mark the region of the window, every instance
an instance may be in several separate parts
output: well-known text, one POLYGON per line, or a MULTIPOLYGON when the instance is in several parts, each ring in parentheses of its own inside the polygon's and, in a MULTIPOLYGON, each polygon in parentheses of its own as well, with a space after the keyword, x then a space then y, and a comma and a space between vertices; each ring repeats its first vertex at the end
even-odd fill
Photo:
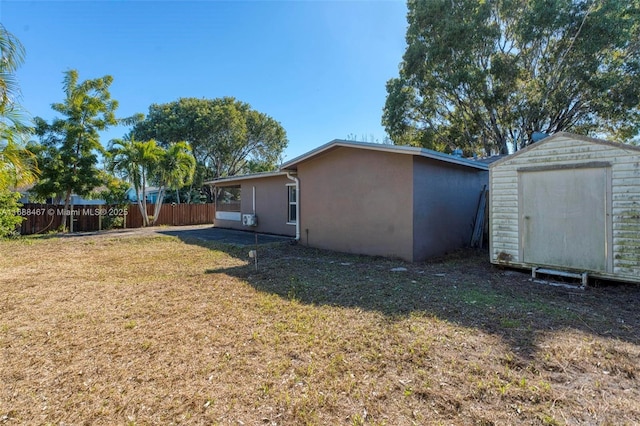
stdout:
POLYGON ((241 220, 241 186, 233 186, 217 188, 218 193, 216 195, 216 219, 239 221, 241 220))
POLYGON ((298 196, 295 184, 287 184, 288 192, 288 218, 287 223, 293 224, 297 223, 297 206, 298 202, 297 201, 298 196))

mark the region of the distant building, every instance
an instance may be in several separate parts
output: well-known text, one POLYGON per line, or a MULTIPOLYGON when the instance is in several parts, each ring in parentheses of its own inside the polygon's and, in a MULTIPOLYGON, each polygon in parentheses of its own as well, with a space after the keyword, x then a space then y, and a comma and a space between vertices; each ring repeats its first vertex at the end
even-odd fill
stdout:
MULTIPOLYGON (((145 191, 145 196, 147 203, 155 203, 158 197, 160 189, 157 187, 147 187, 145 191)), ((132 203, 137 203, 138 199, 136 193, 135 188, 129 188, 126 192, 126 196, 128 200, 132 203)))
MULTIPOLYGON (((72 194, 70 200, 71 204, 76 205, 102 205, 106 204, 105 200, 99 199, 90 199, 82 197, 76 194, 72 194)), ((30 186, 25 186, 16 188, 15 191, 20 193, 21 195, 19 202, 23 204, 34 203, 33 198, 30 193, 30 191, 33 187, 33 185, 28 185, 30 186)), ((45 199, 45 204, 64 204, 64 199, 58 201, 52 198, 45 199)))

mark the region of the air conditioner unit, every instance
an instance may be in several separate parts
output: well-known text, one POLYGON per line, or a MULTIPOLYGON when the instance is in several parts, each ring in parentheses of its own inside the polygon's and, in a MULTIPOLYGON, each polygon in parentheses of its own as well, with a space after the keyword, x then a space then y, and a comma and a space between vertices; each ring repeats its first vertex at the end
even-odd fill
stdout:
POLYGON ((257 226, 257 218, 255 214, 243 214, 242 217, 242 224, 245 226, 257 226))

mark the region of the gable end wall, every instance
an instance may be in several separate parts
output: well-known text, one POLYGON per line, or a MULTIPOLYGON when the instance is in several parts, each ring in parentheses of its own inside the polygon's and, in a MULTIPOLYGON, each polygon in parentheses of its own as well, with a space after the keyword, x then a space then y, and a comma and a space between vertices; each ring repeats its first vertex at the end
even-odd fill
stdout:
POLYGON ((345 147, 340 147, 298 164, 298 176, 300 180, 300 193, 301 245, 343 252, 401 258, 409 261, 413 261, 413 231, 412 212, 413 198, 412 183, 413 169, 412 156, 401 154, 345 147))

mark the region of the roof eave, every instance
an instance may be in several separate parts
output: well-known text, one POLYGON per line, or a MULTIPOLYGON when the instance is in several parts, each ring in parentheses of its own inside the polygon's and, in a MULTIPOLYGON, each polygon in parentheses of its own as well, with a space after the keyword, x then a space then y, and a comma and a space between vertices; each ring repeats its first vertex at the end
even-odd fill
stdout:
POLYGON ((296 170, 298 164, 333 148, 341 147, 354 148, 360 148, 393 153, 418 156, 442 161, 463 166, 475 168, 482 170, 488 170, 487 165, 471 160, 456 157, 443 153, 422 148, 409 146, 388 145, 373 143, 361 142, 338 140, 336 139, 312 150, 285 163, 281 166, 281 170, 296 170))
POLYGON ((640 147, 636 146, 588 136, 566 132, 557 132, 537 142, 531 144, 522 149, 519 150, 512 154, 498 160, 490 164, 489 167, 492 168, 527 152, 531 150, 536 149, 541 146, 561 137, 575 139, 580 141, 609 146, 622 149, 628 149, 640 152, 640 147))
POLYGON ((274 171, 270 172, 263 172, 250 174, 240 175, 228 177, 215 179, 203 182, 206 185, 214 185, 224 183, 229 183, 237 181, 256 179, 273 177, 278 176, 286 176, 287 172, 283 171, 274 171))

